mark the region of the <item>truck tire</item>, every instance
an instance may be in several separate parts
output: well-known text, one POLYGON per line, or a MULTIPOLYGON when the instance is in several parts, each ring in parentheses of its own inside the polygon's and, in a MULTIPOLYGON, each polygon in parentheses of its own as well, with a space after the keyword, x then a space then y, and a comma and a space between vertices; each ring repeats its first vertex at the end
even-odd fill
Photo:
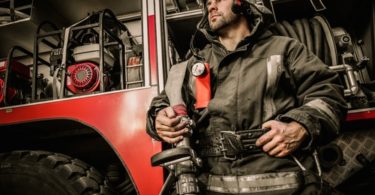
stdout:
POLYGON ((84 195, 93 194, 97 195, 102 194, 112 194, 109 188, 104 182, 103 178, 97 170, 85 163, 77 159, 61 154, 43 151, 15 151, 13 152, 0 154, 0 194, 15 195, 45 195, 49 194, 60 195, 84 195))

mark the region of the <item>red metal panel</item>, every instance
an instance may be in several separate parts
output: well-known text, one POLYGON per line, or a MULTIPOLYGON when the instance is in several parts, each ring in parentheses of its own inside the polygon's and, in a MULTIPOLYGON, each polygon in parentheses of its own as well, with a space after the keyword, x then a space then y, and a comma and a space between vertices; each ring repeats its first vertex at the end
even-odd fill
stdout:
POLYGON ((366 120, 375 119, 375 108, 369 108, 371 109, 367 109, 355 110, 349 111, 348 115, 347 116, 346 121, 351 122, 349 121, 353 121, 366 120))
POLYGON ((148 18, 148 27, 149 51, 150 58, 151 76, 151 83, 152 85, 157 84, 157 66, 156 61, 157 63, 156 52, 156 39, 155 20, 155 16, 153 15, 149 15, 148 18))
POLYGON ((134 180, 140 193, 146 195, 159 193, 163 182, 162 168, 151 167, 150 159, 152 155, 161 151, 161 146, 160 142, 154 141, 147 135, 145 130, 146 122, 146 112, 152 98, 157 95, 157 90, 155 86, 154 88, 141 89, 126 92, 122 91, 108 94, 104 94, 46 102, 5 109, 0 109, 0 125, 47 119, 63 118, 67 118, 80 121, 90 126, 99 131, 99 132, 117 152, 130 171, 131 176, 134 180))

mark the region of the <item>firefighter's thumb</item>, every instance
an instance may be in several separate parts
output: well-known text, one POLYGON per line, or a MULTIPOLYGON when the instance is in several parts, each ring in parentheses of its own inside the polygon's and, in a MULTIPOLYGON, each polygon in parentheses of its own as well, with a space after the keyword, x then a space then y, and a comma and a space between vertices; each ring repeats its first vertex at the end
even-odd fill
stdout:
POLYGON ((166 107, 164 111, 165 111, 165 113, 168 118, 172 118, 176 117, 176 114, 172 107, 166 107))
POLYGON ((269 120, 271 121, 268 121, 262 124, 262 129, 272 129, 273 125, 275 125, 275 122, 278 122, 274 120, 269 120))

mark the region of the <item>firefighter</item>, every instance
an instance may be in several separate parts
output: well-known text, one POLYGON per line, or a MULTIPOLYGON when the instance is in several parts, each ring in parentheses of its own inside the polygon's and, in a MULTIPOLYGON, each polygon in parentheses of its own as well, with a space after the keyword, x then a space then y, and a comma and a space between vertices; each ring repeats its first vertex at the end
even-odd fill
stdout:
MULTIPOLYGON (((250 0, 205 0, 204 5, 204 14, 197 27, 198 31, 193 37, 191 50, 194 55, 188 60, 186 72, 181 92, 190 116, 198 122, 193 135, 195 149, 203 161, 203 167, 198 171, 202 194, 318 194, 323 192, 318 160, 315 151, 316 147, 330 141, 338 135, 341 124, 346 114, 346 105, 337 73, 331 70, 302 44, 295 39, 273 35, 267 28, 270 24, 271 12, 262 5, 250 0), (196 68, 201 63, 209 65, 211 98, 205 108, 197 108, 196 84, 200 75, 204 73, 204 68, 196 68)), ((185 121, 181 120, 170 106, 165 92, 153 99, 148 114, 147 132, 155 139, 170 143, 179 142, 188 131, 185 121)))

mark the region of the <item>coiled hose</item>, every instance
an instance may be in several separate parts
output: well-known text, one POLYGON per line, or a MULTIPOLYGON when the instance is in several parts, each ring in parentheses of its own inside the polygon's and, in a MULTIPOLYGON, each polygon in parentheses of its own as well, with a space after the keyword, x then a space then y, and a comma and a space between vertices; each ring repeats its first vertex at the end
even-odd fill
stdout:
POLYGON ((285 20, 277 23, 273 24, 270 29, 274 34, 283 36, 287 36, 298 40, 307 46, 306 47, 316 55, 324 62, 328 65, 337 65, 338 57, 335 41, 332 32, 332 30, 327 20, 322 16, 316 16, 310 19, 303 18, 295 20, 291 23, 285 20))

